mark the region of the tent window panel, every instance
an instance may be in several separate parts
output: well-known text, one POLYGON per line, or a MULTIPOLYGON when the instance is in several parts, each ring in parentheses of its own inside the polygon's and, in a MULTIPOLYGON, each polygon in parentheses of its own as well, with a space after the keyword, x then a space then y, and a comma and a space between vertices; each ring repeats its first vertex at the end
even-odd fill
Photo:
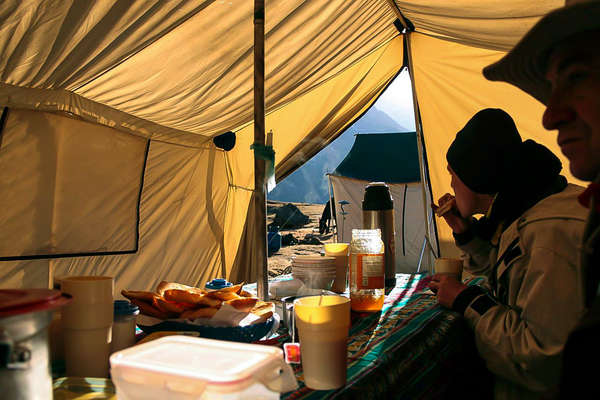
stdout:
POLYGON ((148 144, 147 140, 104 126, 73 119, 63 115, 29 110, 9 109, 5 123, 0 150, 0 247, 0 260, 103 254, 131 253, 137 251, 139 203, 148 144))

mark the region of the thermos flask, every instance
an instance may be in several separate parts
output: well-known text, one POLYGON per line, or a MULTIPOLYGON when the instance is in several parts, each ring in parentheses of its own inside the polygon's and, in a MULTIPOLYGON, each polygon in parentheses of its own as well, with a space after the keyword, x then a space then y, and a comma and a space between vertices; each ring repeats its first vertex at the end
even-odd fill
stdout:
POLYGON ((395 287, 395 227, 394 220, 393 201, 388 186, 382 182, 372 182, 366 186, 362 205, 363 225, 363 229, 375 229, 379 228, 381 231, 381 236, 385 249, 385 288, 395 287))

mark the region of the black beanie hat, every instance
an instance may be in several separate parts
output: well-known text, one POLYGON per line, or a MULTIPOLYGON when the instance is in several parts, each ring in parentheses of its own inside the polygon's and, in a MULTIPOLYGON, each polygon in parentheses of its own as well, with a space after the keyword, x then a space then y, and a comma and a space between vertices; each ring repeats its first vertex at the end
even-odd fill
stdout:
POLYGON ((494 194, 501 190, 507 160, 512 158, 511 154, 518 150, 522 140, 513 120, 505 111, 498 109, 484 109, 475 114, 457 134, 455 139, 449 147, 446 157, 450 167, 469 189, 476 193, 485 194, 494 194))

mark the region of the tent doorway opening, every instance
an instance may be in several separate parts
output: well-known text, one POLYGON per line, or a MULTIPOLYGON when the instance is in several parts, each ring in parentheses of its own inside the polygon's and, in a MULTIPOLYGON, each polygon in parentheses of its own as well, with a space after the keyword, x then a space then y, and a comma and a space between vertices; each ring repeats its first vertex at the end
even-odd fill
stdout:
MULTIPOLYGON (((365 186, 371 181, 382 181, 389 184, 394 202, 395 216, 397 272, 416 272, 430 269, 434 254, 438 254, 437 241, 430 208, 431 197, 430 191, 426 186, 424 196, 420 175, 419 154, 415 129, 411 82, 408 72, 404 69, 390 84, 368 110, 333 141, 283 180, 268 194, 269 208, 272 213, 276 203, 291 203, 310 214, 313 236, 324 242, 350 242, 352 229, 362 228, 362 217, 361 204, 365 186), (319 221, 328 211, 332 221, 319 221), (319 212, 315 212, 315 205, 320 205, 319 212), (327 209, 330 199, 334 203, 327 209), (325 226, 318 226, 324 222, 330 222, 325 226), (425 222, 426 215, 430 220, 425 222)), ((269 257, 269 269, 281 267, 282 261, 276 257, 269 257)), ((306 253, 304 248, 281 250, 286 254, 306 253)), ((285 236, 289 239, 290 232, 283 230, 285 236)), ((301 232, 290 233, 301 237, 301 232)), ((323 247, 316 246, 315 253, 323 247)))

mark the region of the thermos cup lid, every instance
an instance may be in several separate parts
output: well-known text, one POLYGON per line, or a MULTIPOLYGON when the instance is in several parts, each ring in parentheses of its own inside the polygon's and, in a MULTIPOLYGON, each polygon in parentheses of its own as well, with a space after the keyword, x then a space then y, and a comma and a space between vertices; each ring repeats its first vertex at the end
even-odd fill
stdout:
POLYGON ((205 288, 210 289, 216 290, 232 286, 233 284, 225 279, 221 278, 216 278, 211 281, 207 283, 206 282, 205 288))
POLYGON ((117 316, 135 315, 139 314, 139 307, 133 304, 126 300, 114 300, 114 315, 117 316))
POLYGON ((362 204, 362 210, 366 211, 387 210, 393 209, 393 201, 388 186, 383 182, 371 182, 366 187, 364 197, 362 204))

